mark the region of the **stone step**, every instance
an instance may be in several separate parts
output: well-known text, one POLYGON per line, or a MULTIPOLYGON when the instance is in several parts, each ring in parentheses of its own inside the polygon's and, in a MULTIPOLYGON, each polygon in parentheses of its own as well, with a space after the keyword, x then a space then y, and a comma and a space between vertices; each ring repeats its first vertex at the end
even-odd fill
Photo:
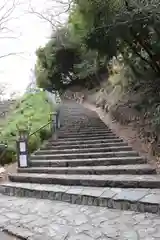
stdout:
POLYGON ((121 142, 122 144, 123 140, 124 139, 116 138, 112 139, 108 139, 104 138, 106 139, 87 140, 61 140, 60 139, 56 140, 50 139, 46 145, 49 146, 57 146, 57 145, 59 146, 63 144, 66 145, 71 144, 75 144, 75 143, 80 145, 83 144, 87 144, 102 143, 119 143, 121 142))
POLYGON ((88 166, 74 167, 39 167, 33 168, 35 167, 27 168, 19 168, 18 171, 20 173, 38 173, 57 174, 83 174, 81 175, 90 174, 100 175, 105 174, 126 174, 124 173, 131 174, 156 174, 156 170, 149 165, 147 164, 141 164, 137 165, 123 165, 99 166, 94 166, 86 167, 88 166))
POLYGON ((69 126, 72 126, 74 122, 81 123, 81 125, 88 124, 86 125, 92 126, 96 125, 97 126, 105 125, 104 122, 99 119, 97 119, 95 120, 89 117, 88 119, 88 116, 85 120, 84 118, 87 116, 83 116, 83 119, 81 115, 81 114, 77 116, 73 116, 73 115, 69 117, 66 116, 64 120, 63 118, 63 122, 68 123, 69 126))
POLYGON ((63 110, 62 114, 63 116, 66 115, 68 117, 72 116, 76 117, 78 115, 79 117, 79 114, 81 118, 92 117, 94 121, 95 120, 100 120, 98 117, 97 113, 93 112, 90 112, 89 114, 88 110, 84 112, 84 109, 81 109, 79 112, 79 109, 75 108, 76 109, 72 108, 70 108, 66 111, 67 110, 63 110))
POLYGON ((103 147, 95 148, 81 148, 81 146, 78 147, 80 148, 73 149, 75 148, 70 149, 66 149, 68 148, 62 150, 56 149, 51 148, 46 150, 37 150, 39 151, 35 152, 35 155, 52 154, 59 154, 68 153, 66 154, 75 153, 86 153, 93 152, 91 153, 96 152, 111 152, 128 151, 132 151, 132 148, 129 146, 112 147, 108 147, 104 148, 105 147, 101 148, 103 147))
POLYGON ((40 160, 40 159, 44 160, 51 159, 51 160, 58 159, 72 159, 95 158, 100 158, 117 157, 134 156, 138 156, 138 153, 135 151, 122 151, 118 152, 101 152, 79 153, 72 153, 54 154, 48 154, 40 155, 37 151, 37 155, 32 154, 30 158, 32 160, 36 160, 36 159, 40 160))
POLYGON ((86 158, 80 159, 76 159, 68 160, 70 159, 60 160, 42 160, 38 159, 34 160, 30 160, 30 165, 33 167, 69 167, 88 166, 101 166, 116 165, 120 165, 139 164, 144 164, 146 163, 146 159, 144 159, 141 157, 115 157, 111 158, 106 158, 88 159, 90 158, 84 159, 86 158))
POLYGON ((91 124, 85 123, 86 124, 81 124, 81 127, 79 123, 75 122, 71 122, 73 120, 68 121, 72 123, 69 124, 67 121, 67 123, 63 123, 62 128, 61 126, 62 131, 64 129, 68 130, 66 129, 77 129, 81 128, 81 129, 86 128, 99 129, 97 128, 101 129, 99 128, 103 129, 108 127, 104 124, 102 124, 96 123, 98 124, 89 123, 91 124))
POLYGON ((107 127, 108 126, 102 127, 75 127, 73 126, 69 128, 68 126, 66 127, 65 125, 63 128, 62 126, 59 130, 60 132, 64 132, 64 130, 67 132, 71 133, 74 132, 72 133, 79 131, 84 132, 82 131, 86 132, 95 131, 93 132, 100 131, 110 131, 112 130, 107 127))
POLYGON ((89 130, 85 129, 87 130, 82 129, 78 129, 75 131, 72 130, 68 131, 66 130, 65 132, 61 130, 59 130, 60 135, 61 133, 64 134, 69 135, 73 135, 78 133, 79 134, 93 134, 91 133, 96 134, 107 133, 105 134, 110 133, 114 133, 112 131, 108 129, 96 130, 95 129, 89 130))
POLYGON ((73 185, 87 186, 102 187, 109 187, 130 188, 156 188, 156 189, 160 188, 160 176, 158 175, 141 175, 143 176, 135 175, 129 175, 125 174, 117 175, 72 175, 44 174, 22 173, 16 173, 14 174, 9 174, 8 177, 10 181, 14 182, 31 183, 48 184, 52 184, 73 185))
POLYGON ((62 150, 66 148, 69 149, 79 149, 88 148, 92 148, 92 149, 100 147, 109 148, 113 147, 117 148, 122 147, 128 147, 128 144, 123 142, 119 142, 115 143, 98 143, 88 144, 84 144, 78 145, 80 144, 76 144, 72 143, 74 144, 53 145, 48 145, 41 147, 41 150, 50 150, 48 149, 62 150))
POLYGON ((58 140, 74 141, 80 140, 84 140, 84 141, 88 140, 92 140, 107 139, 117 139, 119 138, 115 135, 114 134, 110 135, 107 135, 103 134, 105 135, 91 136, 93 135, 89 136, 85 135, 87 136, 78 136, 78 135, 75 137, 71 137, 65 136, 67 137, 63 136, 64 137, 58 136, 58 140))
POLYGON ((63 116, 63 121, 67 121, 69 119, 75 120, 76 119, 81 119, 81 121, 84 120, 82 121, 86 121, 90 118, 93 118, 94 121, 99 121, 97 120, 101 121, 101 119, 98 119, 98 115, 93 114, 89 114, 83 111, 75 112, 71 110, 67 111, 69 112, 64 112, 62 113, 61 111, 61 116, 63 116))
POLYGON ((0 193, 6 195, 20 197, 26 197, 33 198, 46 199, 72 203, 72 204, 87 205, 97 206, 111 208, 113 209, 130 210, 138 212, 146 212, 156 214, 160 214, 160 204, 159 199, 160 193, 160 189, 134 188, 123 188, 93 187, 73 186, 59 185, 43 184, 43 185, 31 183, 24 183, 22 184, 18 182, 7 182, 0 185, 0 193))
POLYGON ((78 132, 71 134, 73 133, 62 133, 58 132, 58 137, 68 138, 72 138, 83 137, 81 138, 86 137, 94 137, 101 136, 99 137, 104 136, 111 136, 115 137, 116 135, 112 132, 108 132, 104 131, 100 133, 96 132, 95 133, 91 132, 88 132, 84 133, 78 132))
POLYGON ((88 134, 96 134, 107 133, 105 134, 110 133, 108 134, 113 133, 112 131, 108 129, 98 130, 88 130, 78 129, 75 131, 65 131, 59 130, 60 135, 61 134, 72 135, 76 135, 77 133, 82 135, 85 134, 83 135, 88 134))
POLYGON ((91 127, 97 127, 106 126, 106 124, 102 121, 99 119, 95 120, 91 118, 92 119, 87 118, 89 119, 82 119, 82 118, 79 114, 77 117, 73 116, 69 117, 70 118, 66 117, 67 118, 62 121, 66 124, 66 125, 70 127, 74 126, 74 122, 75 123, 81 124, 82 127, 84 125, 86 127, 90 126, 91 127))
POLYGON ((102 138, 118 138, 115 134, 111 133, 106 133, 108 134, 104 133, 98 134, 97 133, 93 134, 95 133, 81 134, 77 133, 73 135, 71 134, 59 134, 58 132, 58 139, 84 139, 82 138, 87 139, 91 139, 89 138, 93 139, 102 138))
POLYGON ((98 116, 97 114, 96 116, 92 115, 84 114, 83 112, 79 112, 75 113, 70 111, 68 112, 63 114, 64 119, 62 120, 67 121, 71 119, 73 120, 71 121, 78 121, 80 120, 82 122, 86 122, 90 123, 90 120, 92 120, 92 123, 103 123, 103 122, 98 116))

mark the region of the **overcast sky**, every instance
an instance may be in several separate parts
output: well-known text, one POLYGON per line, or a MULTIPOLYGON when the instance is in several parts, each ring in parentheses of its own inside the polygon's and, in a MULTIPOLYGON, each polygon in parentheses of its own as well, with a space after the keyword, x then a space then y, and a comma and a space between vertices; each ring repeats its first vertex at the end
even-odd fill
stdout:
MULTIPOLYGON (((33 69, 36 61, 35 51, 39 46, 43 46, 49 38, 51 32, 51 28, 49 23, 40 19, 34 15, 27 13, 27 10, 29 1, 25 0, 25 4, 19 5, 14 13, 16 17, 15 21, 14 19, 8 23, 8 27, 13 30, 13 33, 7 33, 7 36, 20 36, 15 39, 5 39, 1 38, 2 34, 0 32, 0 56, 1 56, 7 53, 14 52, 26 52, 17 56, 12 56, 4 58, 0 58, 0 82, 5 82, 10 85, 9 92, 14 91, 23 92, 29 82, 30 76, 30 70, 33 69)), ((56 4, 56 0, 32 0, 32 5, 39 11, 51 8, 50 7, 50 2, 55 2, 56 4)), ((6 0, 0 0, 0 10, 1 8, 1 1, 3 2, 6 0)), ((9 2, 14 0, 8 0, 9 2)), ((2 14, 0 11, 0 15, 2 14)))

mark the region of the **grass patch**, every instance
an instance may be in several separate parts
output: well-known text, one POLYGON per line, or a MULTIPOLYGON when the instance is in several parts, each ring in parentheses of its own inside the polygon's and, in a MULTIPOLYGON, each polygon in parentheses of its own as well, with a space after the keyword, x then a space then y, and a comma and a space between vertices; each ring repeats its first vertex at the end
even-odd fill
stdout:
MULTIPOLYGON (((48 102, 45 92, 40 92, 36 93, 33 93, 25 94, 22 98, 16 105, 12 112, 1 126, 0 133, 1 131, 0 137, 0 141, 5 141, 8 145, 7 155, 4 160, 2 164, 7 164, 16 160, 16 140, 18 136, 18 131, 17 126, 21 129, 28 129, 29 133, 33 133, 34 132, 49 121, 50 112, 54 111, 53 110, 53 106, 48 102)), ((34 135, 29 138, 29 152, 31 153, 37 149, 39 147, 43 140, 48 139, 50 136, 50 126, 48 126, 43 129, 34 135)))

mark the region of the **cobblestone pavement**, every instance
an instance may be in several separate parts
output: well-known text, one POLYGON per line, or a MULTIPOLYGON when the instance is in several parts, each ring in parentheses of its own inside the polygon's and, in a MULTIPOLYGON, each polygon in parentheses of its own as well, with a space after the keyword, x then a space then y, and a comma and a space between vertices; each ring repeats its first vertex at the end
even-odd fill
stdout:
POLYGON ((116 240, 156 240, 160 239, 160 216, 149 214, 143 214, 130 211, 124 211, 107 209, 99 207, 74 205, 66 203, 46 200, 28 199, 4 196, 0 195, 0 225, 1 229, 8 229, 8 231, 30 240, 53 240, 116 240))

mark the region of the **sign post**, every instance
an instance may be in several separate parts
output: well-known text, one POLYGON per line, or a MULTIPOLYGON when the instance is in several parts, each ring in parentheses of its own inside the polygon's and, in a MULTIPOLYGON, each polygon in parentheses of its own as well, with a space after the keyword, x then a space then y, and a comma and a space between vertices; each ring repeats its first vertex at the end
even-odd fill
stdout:
POLYGON ((17 151, 18 167, 21 168, 25 168, 29 167, 28 150, 28 131, 26 130, 19 130, 19 137, 17 141, 17 151))

